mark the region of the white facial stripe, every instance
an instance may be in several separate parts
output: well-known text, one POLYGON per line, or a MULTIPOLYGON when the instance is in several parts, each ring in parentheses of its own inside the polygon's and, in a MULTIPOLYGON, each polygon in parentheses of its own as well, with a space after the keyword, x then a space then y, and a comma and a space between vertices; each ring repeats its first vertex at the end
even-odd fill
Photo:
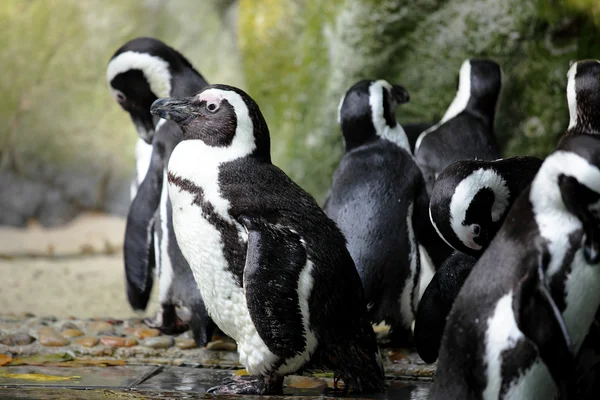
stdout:
POLYGON ((431 132, 435 131, 444 123, 455 117, 466 109, 471 96, 471 67, 470 60, 465 60, 461 66, 459 73, 459 86, 456 95, 440 122, 421 133, 418 138, 415 145, 415 153, 416 153, 421 144, 423 139, 431 132))
POLYGON ((576 61, 570 68, 567 75, 568 79, 567 86, 567 96, 570 119, 568 129, 571 129, 575 127, 577 122, 577 100, 575 84, 575 78, 576 76, 578 63, 576 61))
POLYGON ((128 51, 118 55, 110 61, 107 67, 107 80, 109 84, 118 74, 126 72, 130 70, 141 70, 149 84, 151 90, 157 98, 169 97, 171 92, 171 74, 169 70, 169 64, 164 60, 158 57, 143 53, 128 51))
POLYGON ((233 107, 237 121, 237 125, 235 135, 231 144, 226 148, 227 160, 223 161, 230 161, 251 154, 256 148, 253 123, 249 115, 248 107, 240 95, 233 91, 212 88, 204 91, 197 96, 200 101, 207 101, 207 103, 214 101, 221 102, 224 98, 233 107))
POLYGON ((337 112, 337 123, 341 125, 341 112, 342 106, 344 102, 346 95, 344 94, 341 99, 338 105, 337 112))
POLYGON ((431 207, 429 207, 429 217, 432 224, 434 228, 437 233, 443 240, 447 244, 451 247, 458 251, 443 235, 440 231, 434 220, 432 216, 431 207))
POLYGON ((393 88, 386 80, 378 80, 373 82, 372 82, 369 88, 369 102, 371 109, 372 123, 378 136, 394 143, 412 154, 409 142, 405 132, 401 125, 397 121, 394 129, 387 125, 384 115, 384 103, 383 91, 384 89, 389 91, 393 88))
POLYGON ((480 168, 472 173, 458 184, 451 199, 450 206, 450 222, 453 230, 457 236, 466 246, 478 250, 482 247, 473 241, 474 237, 470 227, 463 225, 466 216, 466 212, 476 194, 481 190, 485 188, 491 189, 494 194, 494 202, 490 211, 491 215, 492 221, 497 222, 507 210, 510 192, 503 178, 492 169, 488 169, 480 168))

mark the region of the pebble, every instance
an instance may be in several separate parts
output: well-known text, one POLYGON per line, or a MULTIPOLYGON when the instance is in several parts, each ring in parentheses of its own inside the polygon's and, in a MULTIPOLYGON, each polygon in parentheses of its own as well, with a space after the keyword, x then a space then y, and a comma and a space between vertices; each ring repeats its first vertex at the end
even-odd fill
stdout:
POLYGON ((235 342, 225 341, 221 340, 217 340, 215 341, 209 342, 206 347, 207 350, 220 351, 235 351, 237 350, 237 346, 235 342))
POLYGON ((130 347, 134 346, 138 344, 137 340, 132 338, 127 338, 112 336, 105 336, 100 339, 101 343, 106 346, 115 347, 130 347))
POLYGON ((79 329, 74 323, 68 322, 66 323, 64 323, 61 328, 62 331, 67 330, 75 329, 79 329))
POLYGON ((96 335, 100 333, 109 332, 111 333, 115 330, 113 325, 107 322, 103 321, 94 321, 89 323, 88 322, 86 329, 88 334, 92 335, 96 335))
POLYGON ((176 347, 177 347, 182 350, 197 348, 198 346, 194 339, 178 339, 176 342, 176 347))
POLYGON ((20 346, 24 345, 28 345, 32 343, 36 340, 35 338, 25 333, 21 332, 12 335, 12 340, 14 344, 14 345, 18 345, 20 346))
POLYGON ((62 346, 69 345, 70 341, 58 334, 54 329, 47 327, 43 327, 38 330, 38 334, 39 338, 38 339, 41 344, 45 346, 62 346))
POLYGON ((172 337, 166 336, 162 336, 158 337, 152 337, 148 338, 143 342, 143 346, 156 349, 164 349, 172 347, 174 343, 174 339, 172 337))
POLYGON ((156 337, 161 335, 161 333, 158 329, 140 328, 126 328, 125 331, 127 333, 137 337, 139 339, 144 339, 149 338, 156 337))
POLYGON ((83 332, 78 329, 66 329, 61 332, 62 336, 69 338, 83 336, 84 334, 83 332))
POLYGON ((99 338, 95 337, 82 337, 75 340, 75 343, 88 348, 96 346, 99 342, 99 338))

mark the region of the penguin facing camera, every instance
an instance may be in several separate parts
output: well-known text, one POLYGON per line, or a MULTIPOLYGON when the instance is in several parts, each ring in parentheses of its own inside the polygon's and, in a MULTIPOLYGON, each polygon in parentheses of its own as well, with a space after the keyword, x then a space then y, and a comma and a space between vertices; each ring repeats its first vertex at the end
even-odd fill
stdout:
MULTIPOLYGON (((439 243, 442 248, 446 247, 432 228, 427 232, 423 225, 430 226, 427 212, 428 200, 421 172, 414 160, 406 134, 393 114, 397 106, 409 101, 409 93, 401 86, 391 84, 384 80, 361 80, 348 89, 340 103, 338 119, 344 139, 345 153, 333 176, 332 183, 324 208, 325 212, 338 226, 346 238, 349 250, 363 283, 371 321, 376 324, 385 321, 391 328, 390 340, 396 345, 407 346, 411 339, 410 328, 418 300, 420 268, 419 240, 428 243, 439 243), (427 234, 431 235, 429 241, 423 237, 427 234)), ((429 246, 436 256, 440 249, 429 246)))
POLYGON ((493 128, 496 106, 502 83, 500 66, 493 61, 480 59, 470 59, 464 61, 460 69, 458 88, 456 95, 440 122, 432 127, 421 133, 415 145, 415 158, 423 173, 427 187, 428 193, 431 193, 435 179, 442 170, 454 162, 467 159, 495 160, 501 157, 493 128))
POLYGON ((360 392, 377 392, 383 389, 384 373, 373 330, 369 322, 361 283, 341 232, 311 197, 271 162, 269 129, 257 104, 242 90, 227 85, 211 85, 193 97, 160 99, 151 108, 152 114, 175 121, 183 130, 183 139, 173 151, 168 168, 169 194, 173 207, 173 222, 178 243, 191 268, 210 315, 221 330, 236 340, 241 363, 252 376, 235 378, 209 390, 214 393, 265 394, 281 393, 284 376, 303 369, 322 367, 334 371, 335 380, 343 379, 346 386, 360 392))
POLYGON ((529 188, 520 195, 509 212, 502 227, 471 271, 452 308, 444 332, 432 395, 433 399, 450 398, 473 399, 549 399, 559 393, 563 397, 578 398, 574 376, 575 366, 574 359, 589 331, 600 302, 600 138, 589 136, 575 136, 562 141, 555 152, 546 158, 529 188))
POLYGON ((196 344, 204 347, 211 338, 214 326, 208 315, 199 291, 193 280, 192 272, 178 246, 172 224, 172 212, 165 179, 167 166, 171 153, 182 137, 180 128, 173 121, 166 121, 150 114, 150 106, 158 97, 191 95, 207 85, 206 81, 181 54, 157 39, 149 38, 138 38, 128 42, 119 48, 108 63, 107 78, 113 95, 123 109, 129 113, 140 137, 135 150, 150 148, 149 159, 137 158, 137 179, 139 185, 132 185, 133 200, 128 213, 124 246, 124 255, 128 300, 134 310, 145 310, 149 300, 155 271, 159 282, 159 310, 154 319, 145 321, 150 326, 155 327, 168 334, 179 333, 191 327, 196 344))

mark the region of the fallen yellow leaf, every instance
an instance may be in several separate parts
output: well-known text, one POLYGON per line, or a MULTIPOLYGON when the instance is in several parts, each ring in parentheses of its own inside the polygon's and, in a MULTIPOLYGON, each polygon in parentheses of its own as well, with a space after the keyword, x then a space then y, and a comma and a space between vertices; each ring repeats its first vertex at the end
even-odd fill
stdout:
POLYGON ((234 373, 235 376, 245 376, 249 375, 249 374, 246 369, 239 369, 241 370, 236 370, 234 373))
POLYGON ((0 373, 0 378, 18 379, 38 381, 38 382, 53 381, 61 381, 77 379, 81 379, 81 376, 59 376, 40 374, 26 374, 4 373, 0 373))
POLYGON ((73 357, 67 353, 63 353, 61 354, 41 355, 22 357, 16 358, 12 361, 11 365, 41 365, 53 363, 60 363, 73 360, 73 357))
POLYGON ((12 357, 4 354, 0 354, 0 366, 10 363, 13 360, 12 357))

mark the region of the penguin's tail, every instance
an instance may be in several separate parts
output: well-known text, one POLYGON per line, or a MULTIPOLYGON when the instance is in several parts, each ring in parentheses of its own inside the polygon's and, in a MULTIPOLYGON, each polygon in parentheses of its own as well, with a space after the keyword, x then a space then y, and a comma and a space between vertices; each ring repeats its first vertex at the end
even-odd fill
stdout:
POLYGON ((345 390, 351 389, 360 393, 378 393, 384 391, 385 387, 385 377, 382 359, 377 346, 365 346, 364 343, 338 343, 333 346, 328 346, 327 355, 327 361, 328 367, 334 371, 334 378, 336 382, 340 379, 344 381, 345 386, 345 390))

